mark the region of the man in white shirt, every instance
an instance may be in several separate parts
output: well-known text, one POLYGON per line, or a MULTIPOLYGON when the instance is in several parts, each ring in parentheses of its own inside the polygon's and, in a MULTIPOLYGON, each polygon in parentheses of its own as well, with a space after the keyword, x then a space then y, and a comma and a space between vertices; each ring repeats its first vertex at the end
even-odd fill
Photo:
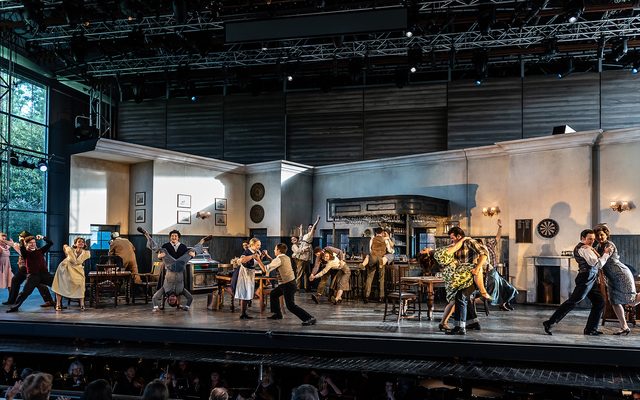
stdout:
POLYGON ((283 243, 279 243, 274 249, 275 256, 267 266, 267 274, 274 270, 278 270, 278 279, 279 283, 277 287, 270 292, 270 303, 273 314, 267 319, 278 320, 283 318, 280 307, 279 296, 284 296, 285 302, 287 309, 298 317, 302 321, 302 325, 315 325, 316 319, 300 307, 295 304, 296 278, 291 263, 291 259, 286 255, 287 249, 287 245, 283 243))
POLYGON ((551 329, 553 324, 557 324, 581 301, 587 296, 592 304, 591 310, 584 331, 585 335, 597 336, 604 333, 596 329, 601 318, 605 304, 604 299, 597 284, 598 272, 606 263, 610 256, 612 251, 611 247, 606 247, 603 254, 600 256, 592 246, 595 241, 595 232, 591 229, 586 229, 581 232, 581 241, 575 247, 573 252, 574 257, 578 264, 579 270, 578 274, 575 279, 576 285, 572 293, 569 297, 553 314, 549 320, 543 322, 543 326, 545 331, 548 335, 552 335, 551 329))

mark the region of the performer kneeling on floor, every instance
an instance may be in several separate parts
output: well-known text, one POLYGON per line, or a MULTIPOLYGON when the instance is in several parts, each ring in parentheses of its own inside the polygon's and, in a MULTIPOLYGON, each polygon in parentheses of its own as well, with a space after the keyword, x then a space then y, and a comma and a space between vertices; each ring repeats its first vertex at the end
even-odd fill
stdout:
POLYGON ((267 265, 267 274, 277 269, 279 285, 270 292, 270 302, 272 314, 268 319, 278 320, 283 318, 280 307, 280 297, 284 296, 286 307, 302 321, 302 325, 315 325, 316 319, 303 309, 295 304, 295 293, 297 288, 296 281, 296 276, 293 270, 291 260, 286 254, 288 247, 285 243, 280 243, 274 247, 275 258, 267 265))
POLYGON ((203 238, 192 248, 187 253, 176 259, 167 253, 166 249, 159 247, 148 232, 139 226, 138 231, 147 237, 147 247, 158 254, 158 258, 163 261, 165 268, 165 277, 163 285, 153 296, 152 300, 154 313, 159 310, 165 295, 170 306, 176 306, 180 309, 187 311, 190 308, 193 298, 189 291, 184 288, 184 272, 186 264, 190 259, 203 252, 202 244, 212 239, 212 234, 203 238), (182 294, 187 300, 187 304, 183 306, 178 306, 178 297, 182 294))

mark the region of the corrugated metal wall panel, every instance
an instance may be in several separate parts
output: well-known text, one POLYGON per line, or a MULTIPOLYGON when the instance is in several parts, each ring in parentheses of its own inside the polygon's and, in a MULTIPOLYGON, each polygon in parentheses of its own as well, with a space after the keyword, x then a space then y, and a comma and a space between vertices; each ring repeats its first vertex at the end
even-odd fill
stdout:
POLYGON ((447 150, 447 140, 446 131, 447 127, 446 118, 446 107, 437 108, 367 112, 365 116, 366 134, 364 140, 364 159, 372 159, 447 150))
POLYGON ((365 89, 364 98, 365 110, 366 112, 378 110, 430 108, 435 107, 446 107, 447 103, 447 87, 446 82, 428 85, 410 86, 402 88, 392 87, 378 87, 365 89))
POLYGON ((286 111, 288 115, 301 114, 305 115, 320 114, 343 113, 349 113, 362 112, 363 104, 363 90, 360 88, 356 89, 336 90, 326 93, 317 90, 305 92, 293 92, 287 93, 286 106, 286 111))
POLYGON ((334 114, 289 115, 287 121, 287 136, 288 160, 315 166, 363 160, 363 128, 362 113, 332 113, 334 114))
POLYGON ((474 86, 472 81, 458 81, 449 83, 448 102, 448 149, 455 149, 489 145, 499 141, 511 140, 521 138, 522 130, 522 114, 521 103, 522 99, 521 80, 517 78, 488 80, 480 86, 474 86))
POLYGON ((546 136, 551 134, 554 126, 568 125, 577 131, 599 129, 600 123, 599 75, 595 73, 581 73, 570 75, 562 79, 558 79, 554 76, 542 77, 537 76, 529 77, 524 81, 523 114, 524 137, 546 136))
POLYGON ((602 114, 602 129, 607 130, 621 128, 626 128, 640 125, 640 74, 635 75, 626 70, 619 71, 606 71, 602 73, 601 90, 602 114))
POLYGON ((640 235, 612 235, 611 239, 615 244, 620 255, 620 259, 622 262, 635 268, 636 275, 640 273, 640 235))
POLYGON ((155 100, 151 101, 146 101, 142 103, 128 102, 120 103, 118 111, 118 139, 127 142, 159 148, 166 148, 166 102, 163 100, 155 100))
POLYGON ((247 164, 275 160, 285 159, 285 136, 284 100, 282 92, 268 95, 254 96, 242 94, 228 96, 224 97, 224 159, 231 161, 247 164))
POLYGON ((223 154, 223 100, 222 96, 202 97, 195 103, 187 99, 171 99, 167 106, 167 148, 176 151, 213 158, 222 158, 223 154))

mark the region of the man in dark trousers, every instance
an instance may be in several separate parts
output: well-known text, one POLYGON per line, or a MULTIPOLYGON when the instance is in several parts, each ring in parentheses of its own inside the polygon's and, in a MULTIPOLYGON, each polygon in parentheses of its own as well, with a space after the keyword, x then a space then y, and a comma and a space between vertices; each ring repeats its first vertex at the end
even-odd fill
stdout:
MULTIPOLYGON (((27 278, 27 272, 24 260, 20 255, 18 262, 18 272, 13 277, 11 281, 11 286, 7 300, 1 304, 5 305, 11 305, 15 304, 22 284, 27 278)), ((50 292, 46 285, 40 284, 37 288, 44 302, 40 307, 51 307, 55 305, 50 292)), ((19 239, 21 243, 25 237, 33 235, 26 231, 22 231, 19 235, 19 239)), ((5 243, 9 244, 13 247, 15 244, 9 241, 5 241, 5 243)))
POLYGON ((296 292, 296 276, 293 270, 291 260, 286 254, 288 249, 286 244, 280 243, 274 247, 275 256, 267 267, 267 273, 277 269, 279 285, 270 292, 270 304, 273 315, 267 318, 274 320, 278 320, 283 318, 280 307, 280 296, 284 296, 285 302, 287 309, 298 317, 302 321, 302 325, 315 325, 316 319, 300 307, 296 305, 294 296, 296 292))
POLYGON ((548 335, 552 335, 552 326, 558 323, 581 301, 587 296, 592 304, 591 310, 583 334, 596 336, 604 333, 596 329, 605 307, 604 299, 597 284, 598 274, 599 269, 605 265, 611 254, 611 247, 606 247, 601 257, 592 246, 595 240, 595 232, 591 229, 586 229, 581 232, 581 241, 575 246, 573 251, 574 257, 578 264, 579 272, 575 279, 576 286, 569 297, 553 314, 549 320, 543 322, 543 326, 545 331, 548 335))
POLYGON ((23 291, 19 295, 14 305, 5 312, 17 312, 22 304, 38 285, 43 284, 51 287, 53 280, 53 276, 49 273, 45 255, 54 243, 47 238, 39 235, 35 237, 31 236, 26 237, 20 244, 14 244, 15 251, 18 251, 24 260, 27 272, 27 279, 23 291), (47 243, 44 247, 38 248, 36 240, 43 240, 47 243))

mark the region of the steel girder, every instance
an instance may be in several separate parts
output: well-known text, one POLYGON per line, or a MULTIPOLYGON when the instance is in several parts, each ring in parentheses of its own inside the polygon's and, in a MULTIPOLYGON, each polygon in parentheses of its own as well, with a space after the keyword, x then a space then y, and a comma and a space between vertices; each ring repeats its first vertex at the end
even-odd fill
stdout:
POLYGON ((394 36, 388 33, 372 35, 370 39, 346 42, 338 48, 332 43, 317 44, 307 40, 299 40, 282 42, 282 47, 266 49, 249 49, 241 45, 231 45, 223 52, 212 53, 206 56, 194 54, 182 54, 147 57, 138 57, 91 61, 87 63, 87 74, 94 76, 124 75, 168 71, 174 70, 180 66, 188 65, 193 69, 252 66, 292 62, 313 62, 356 57, 369 57, 402 56, 407 54, 407 48, 418 46, 425 52, 443 52, 482 49, 520 49, 525 50, 533 46, 539 46, 547 39, 556 38, 559 44, 582 43, 593 44, 593 50, 576 50, 571 54, 594 54, 599 41, 621 37, 632 37, 640 34, 640 16, 591 21, 583 21, 572 24, 565 23, 530 26, 491 31, 490 35, 483 35, 473 30, 457 33, 446 33, 433 35, 415 36, 410 38, 394 36))

